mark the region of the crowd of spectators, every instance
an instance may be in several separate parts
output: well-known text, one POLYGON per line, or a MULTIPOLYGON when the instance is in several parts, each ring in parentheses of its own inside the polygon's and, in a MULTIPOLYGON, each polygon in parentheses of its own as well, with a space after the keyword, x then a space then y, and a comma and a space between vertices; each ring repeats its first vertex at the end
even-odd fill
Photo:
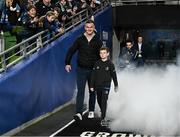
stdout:
POLYGON ((101 3, 99 0, 1 0, 0 3, 0 23, 1 27, 0 30, 7 31, 8 31, 13 35, 15 35, 17 39, 17 43, 21 42, 24 39, 26 39, 31 36, 43 30, 48 29, 52 33, 56 34, 57 33, 63 33, 65 28, 65 24, 67 23, 71 23, 73 21, 69 19, 76 14, 84 9, 89 8, 92 10, 91 14, 93 14, 93 11, 100 7, 101 3))

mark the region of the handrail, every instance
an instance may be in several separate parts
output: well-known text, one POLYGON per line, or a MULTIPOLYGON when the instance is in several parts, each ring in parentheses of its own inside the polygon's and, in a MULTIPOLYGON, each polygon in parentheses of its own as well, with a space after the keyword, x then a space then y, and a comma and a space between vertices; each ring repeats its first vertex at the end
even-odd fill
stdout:
MULTIPOLYGON (((38 51, 49 43, 56 39, 62 35, 66 32, 80 24, 89 18, 92 15, 92 10, 89 6, 88 8, 83 10, 69 18, 71 20, 70 24, 65 24, 65 30, 63 34, 59 33, 55 35, 51 34, 50 34, 48 30, 42 31, 23 41, 4 51, 0 53, 0 73, 8 71, 6 70, 20 61, 26 58, 32 54, 38 51), (51 37, 48 36, 51 35, 51 37), (78 17, 78 21, 77 19, 78 17)), ((108 0, 103 0, 105 1, 102 1, 100 6, 93 14, 94 14, 107 7, 110 3, 108 0)))
POLYGON ((141 5, 180 5, 180 0, 111 0, 111 4, 113 7, 116 6, 132 5, 138 5, 136 6, 141 5))

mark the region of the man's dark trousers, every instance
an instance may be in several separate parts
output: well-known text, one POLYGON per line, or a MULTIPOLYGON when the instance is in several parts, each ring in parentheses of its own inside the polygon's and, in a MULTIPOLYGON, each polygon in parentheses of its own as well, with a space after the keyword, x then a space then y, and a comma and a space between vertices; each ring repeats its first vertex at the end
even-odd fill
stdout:
MULTIPOLYGON (((83 109, 84 100, 85 90, 86 82, 88 82, 88 87, 89 85, 92 69, 87 69, 78 67, 77 70, 77 88, 78 90, 76 100, 76 113, 81 113, 82 115, 83 109)), ((89 90, 89 111, 94 111, 95 106, 96 96, 95 92, 90 91, 90 88, 89 90)))

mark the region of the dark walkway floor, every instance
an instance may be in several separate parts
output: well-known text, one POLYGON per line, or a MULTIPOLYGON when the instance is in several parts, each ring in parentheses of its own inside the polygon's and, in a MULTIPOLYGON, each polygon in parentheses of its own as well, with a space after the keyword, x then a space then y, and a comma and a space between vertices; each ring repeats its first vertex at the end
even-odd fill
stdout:
MULTIPOLYGON (((83 116, 83 120, 81 121, 77 121, 73 120, 73 116, 75 111, 75 106, 72 104, 70 104, 59 111, 53 114, 46 118, 45 118, 38 122, 32 125, 18 133, 13 136, 48 136, 52 137, 56 136, 63 137, 72 137, 70 136, 77 137, 103 137, 136 137, 136 135, 135 133, 125 132, 115 132, 111 131, 108 127, 102 127, 100 124, 100 118, 97 117, 97 116, 93 119, 89 119, 87 118, 87 114, 86 112, 83 116), (62 129, 64 126, 69 123, 71 123, 70 125, 65 128, 62 129)), ((150 136, 145 136, 148 137, 152 137, 150 136)), ((142 136, 137 136, 140 137, 142 136)))
POLYGON ((81 121, 72 123, 72 124, 62 131, 60 131, 62 132, 56 135, 59 136, 80 136, 82 133, 87 131, 100 132, 105 131, 103 132, 107 131, 111 131, 107 128, 103 127, 100 126, 100 120, 99 118, 89 119, 88 120, 87 115, 86 113, 83 117, 83 120, 81 121))
POLYGON ((18 133, 13 136, 49 136, 53 134, 60 129, 70 122, 72 122, 72 124, 71 124, 56 134, 54 135, 57 136, 61 136, 59 137, 66 136, 79 136, 83 134, 90 134, 87 132, 94 132, 94 134, 97 134, 101 132, 105 132, 111 134, 113 134, 113 132, 111 132, 111 130, 106 127, 102 127, 100 124, 100 119, 96 117, 97 118, 92 119, 88 119, 87 117, 87 113, 84 114, 83 119, 82 121, 78 122, 72 119, 75 111, 75 106, 72 104, 53 114, 48 117, 43 119, 36 123, 32 125, 18 133))
POLYGON ((75 106, 72 104, 68 106, 53 114, 46 118, 45 118, 38 122, 32 125, 18 133, 13 136, 49 136, 65 125, 70 121, 74 118, 73 117, 75 110, 75 106))

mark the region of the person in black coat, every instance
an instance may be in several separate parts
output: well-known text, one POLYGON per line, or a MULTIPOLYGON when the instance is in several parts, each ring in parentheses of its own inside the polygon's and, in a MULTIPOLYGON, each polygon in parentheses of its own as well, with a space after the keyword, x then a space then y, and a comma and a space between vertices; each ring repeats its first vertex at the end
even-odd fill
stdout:
POLYGON ((136 67, 136 63, 137 51, 135 49, 133 45, 132 40, 128 39, 126 42, 126 47, 123 47, 122 49, 122 53, 119 57, 119 67, 125 69, 123 68, 128 68, 132 69, 136 67))
POLYGON ((145 48, 146 48, 144 43, 143 42, 143 38, 140 34, 137 38, 137 42, 134 46, 134 47, 137 52, 136 60, 137 64, 137 67, 143 66, 145 62, 146 57, 145 48))

